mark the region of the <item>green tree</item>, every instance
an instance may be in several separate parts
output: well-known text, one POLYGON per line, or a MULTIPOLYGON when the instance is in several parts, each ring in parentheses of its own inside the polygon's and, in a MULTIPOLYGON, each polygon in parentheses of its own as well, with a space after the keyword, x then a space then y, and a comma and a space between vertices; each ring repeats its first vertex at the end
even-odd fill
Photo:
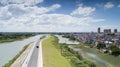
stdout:
POLYGON ((97 44, 97 48, 100 49, 106 48, 106 44, 102 42, 101 42, 97 44))
POLYGON ((110 47, 110 48, 112 52, 111 54, 117 56, 120 54, 120 50, 119 47, 118 47, 114 45, 113 45, 111 46, 110 47))

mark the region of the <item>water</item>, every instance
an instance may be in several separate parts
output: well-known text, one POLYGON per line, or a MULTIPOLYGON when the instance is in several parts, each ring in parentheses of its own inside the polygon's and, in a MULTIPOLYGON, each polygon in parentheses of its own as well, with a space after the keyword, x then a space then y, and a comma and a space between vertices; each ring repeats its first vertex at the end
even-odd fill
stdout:
POLYGON ((101 59, 98 55, 91 52, 87 52, 83 50, 81 50, 80 53, 83 57, 84 58, 85 58, 91 61, 95 62, 101 66, 102 67, 107 67, 107 63, 108 64, 105 60, 101 59))
POLYGON ((37 35, 32 37, 31 37, 23 40, 11 42, 4 43, 0 43, 0 67, 1 67, 15 56, 20 52, 18 51, 21 51, 23 47, 31 42, 33 42, 39 39, 42 35, 37 35))
MULTIPOLYGON (((103 59, 99 57, 96 53, 93 52, 88 50, 84 50, 83 48, 75 48, 74 45, 71 45, 68 47, 73 48, 73 50, 77 51, 81 52, 80 53, 83 57, 84 58, 85 58, 98 64, 102 66, 100 67, 108 67, 106 65, 109 63, 107 62, 103 59)), ((64 38, 61 36, 57 35, 58 38, 60 43, 74 44, 78 44, 78 42, 74 42, 69 40, 68 38, 64 38)), ((86 49, 88 49, 87 47, 86 49)), ((93 48, 93 50, 94 50, 94 49, 93 48)))
POLYGON ((58 36, 59 42, 59 43, 63 43, 70 44, 79 44, 80 42, 75 41, 71 41, 67 38, 63 38, 63 37, 59 35, 55 35, 57 38, 58 36))

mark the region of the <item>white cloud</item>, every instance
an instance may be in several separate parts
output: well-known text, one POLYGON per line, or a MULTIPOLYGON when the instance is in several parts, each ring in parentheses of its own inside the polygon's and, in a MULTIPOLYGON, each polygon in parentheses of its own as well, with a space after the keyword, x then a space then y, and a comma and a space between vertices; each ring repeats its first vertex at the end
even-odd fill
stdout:
MULTIPOLYGON (((89 17, 83 17, 79 18, 70 16, 71 15, 57 14, 42 14, 40 15, 39 15, 35 16, 37 15, 31 16, 23 16, 16 18, 11 18, 10 20, 6 21, 2 20, 1 22, 3 25, 4 29, 9 30, 19 31, 17 30, 22 31, 45 31, 43 32, 48 31, 53 31, 51 32, 60 31, 71 31, 69 30, 73 31, 77 31, 75 29, 79 28, 79 27, 83 26, 87 28, 87 26, 91 24, 92 23, 101 22, 105 20, 103 19, 96 19, 89 17)), ((80 28, 79 31, 81 30, 80 28)))
POLYGON ((9 19, 13 16, 12 15, 9 11, 8 13, 8 8, 6 7, 2 7, 4 8, 0 8, 0 19, 7 20, 5 19, 9 19))
POLYGON ((23 4, 18 4, 20 5, 16 4, 12 4, 8 5, 4 6, 6 7, 1 7, 0 10, 0 19, 4 19, 5 20, 9 19, 13 17, 20 17, 24 15, 26 16, 27 15, 32 15, 39 14, 43 14, 48 12, 53 11, 61 7, 61 5, 57 4, 55 4, 49 7, 39 7, 35 6, 31 7, 27 7, 23 4))
POLYGON ((87 7, 81 6, 84 4, 80 4, 79 7, 72 12, 71 15, 80 15, 87 16, 92 14, 96 9, 96 8, 91 7, 87 7))
POLYGON ((49 9, 50 10, 54 10, 61 7, 61 5, 57 4, 52 5, 49 9))
POLYGON ((0 3, 4 4, 13 3, 21 4, 30 5, 35 5, 35 4, 43 2, 43 0, 0 0, 0 3))
POLYGON ((120 7, 120 5, 117 6, 120 7))
MULTIPOLYGON (((0 31, 13 31, 18 32, 16 31, 23 32, 32 32, 30 31, 36 32, 40 31, 41 32, 54 32, 58 31, 58 32, 62 31, 66 32, 70 31, 68 32, 77 31, 82 31, 83 28, 88 28, 86 27, 92 24, 90 23, 95 23, 104 21, 104 19, 98 19, 90 17, 85 17, 87 16, 82 17, 78 17, 70 15, 60 14, 49 13, 49 15, 47 12, 55 11, 57 9, 61 7, 61 5, 57 4, 53 4, 52 6, 48 7, 43 7, 31 6, 27 6, 27 7, 23 4, 9 4, 0 8, 0 31)), ((86 6, 85 8, 87 8, 86 6)))
POLYGON ((104 25, 100 27, 103 29, 111 29, 113 33, 114 28, 115 29, 119 29, 117 30, 120 31, 120 25, 119 24, 117 25, 104 25))
POLYGON ((107 2, 104 6, 104 8, 109 8, 107 9, 112 8, 114 7, 114 4, 110 2, 107 2))
POLYGON ((71 15, 57 14, 43 14, 37 17, 39 20, 39 22, 37 23, 42 24, 40 23, 47 24, 60 25, 71 25, 69 24, 78 25, 86 25, 87 24, 88 26, 89 23, 96 22, 105 21, 102 19, 94 19, 90 17, 83 17, 79 18, 70 16, 71 15))

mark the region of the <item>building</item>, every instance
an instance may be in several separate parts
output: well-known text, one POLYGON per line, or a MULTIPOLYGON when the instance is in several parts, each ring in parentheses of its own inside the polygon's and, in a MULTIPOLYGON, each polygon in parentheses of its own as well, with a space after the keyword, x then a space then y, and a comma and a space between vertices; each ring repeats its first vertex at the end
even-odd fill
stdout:
POLYGON ((117 29, 114 29, 114 33, 117 33, 117 29))
POLYGON ((111 29, 104 29, 104 33, 110 34, 111 33, 111 29))
POLYGON ((111 33, 111 29, 108 29, 108 33, 111 33))
POLYGON ((100 28, 99 26, 98 31, 98 33, 101 33, 100 28))

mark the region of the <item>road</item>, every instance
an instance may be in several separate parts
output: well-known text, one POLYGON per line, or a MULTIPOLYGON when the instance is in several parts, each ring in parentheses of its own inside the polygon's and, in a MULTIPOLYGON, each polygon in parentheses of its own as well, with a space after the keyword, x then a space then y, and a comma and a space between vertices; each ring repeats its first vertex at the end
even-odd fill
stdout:
POLYGON ((38 57, 39 52, 38 54, 39 51, 39 48, 35 47, 37 46, 41 45, 40 44, 39 45, 40 41, 39 39, 35 45, 33 52, 30 59, 28 63, 28 66, 26 67, 37 67, 38 57))

